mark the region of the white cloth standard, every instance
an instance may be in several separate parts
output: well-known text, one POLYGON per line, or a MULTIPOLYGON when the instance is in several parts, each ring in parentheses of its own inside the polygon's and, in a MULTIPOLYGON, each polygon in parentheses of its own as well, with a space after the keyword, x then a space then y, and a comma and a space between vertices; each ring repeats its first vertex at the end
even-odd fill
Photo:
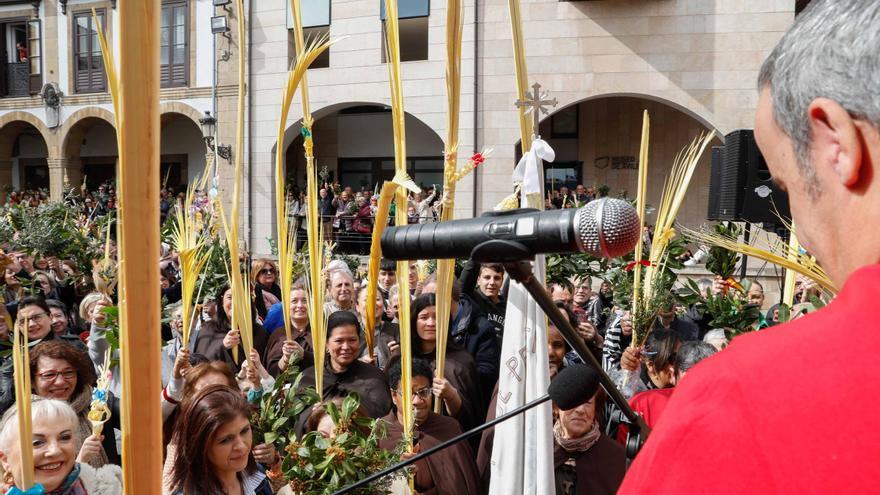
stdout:
POLYGON ((539 167, 542 161, 553 162, 555 159, 555 151, 550 147, 548 143, 538 138, 533 141, 531 149, 526 153, 522 157, 515 168, 513 175, 513 182, 522 184, 522 191, 525 195, 536 194, 543 194, 543 184, 539 167))
MULTIPOLYGON (((501 370, 499 375, 496 417, 545 395, 550 382, 548 365, 547 336, 547 321, 544 313, 520 283, 510 282, 501 355, 501 370)), ((491 461, 491 474, 490 495, 551 495, 555 493, 553 450, 552 409, 548 401, 496 426, 491 461)), ((526 208, 530 197, 542 198, 543 175, 540 168, 542 159, 554 160, 554 152, 545 141, 536 139, 531 150, 521 160, 514 173, 514 182, 523 183, 521 205, 526 208)), ((536 280, 545 280, 546 267, 544 255, 538 255, 535 260, 533 269, 536 280)))

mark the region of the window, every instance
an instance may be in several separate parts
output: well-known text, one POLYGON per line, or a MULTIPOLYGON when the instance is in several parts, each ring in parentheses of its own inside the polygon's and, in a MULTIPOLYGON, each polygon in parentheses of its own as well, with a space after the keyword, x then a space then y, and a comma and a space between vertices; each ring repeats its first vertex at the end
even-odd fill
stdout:
POLYGON ((31 95, 39 93, 42 88, 42 80, 41 63, 42 59, 41 44, 41 21, 37 19, 35 20, 29 20, 27 24, 27 35, 28 39, 26 56, 29 64, 29 87, 31 95))
MULTIPOLYGON (((338 162, 339 181, 342 186, 349 186, 358 191, 362 189, 374 190, 384 182, 392 179, 395 173, 395 160, 389 156, 388 158, 340 158, 338 162)), ((422 189, 435 185, 441 186, 443 182, 444 161, 442 157, 421 157, 417 158, 408 158, 407 163, 407 172, 422 189)))
POLYGON ((177 0, 170 2, 164 2, 162 6, 161 21, 160 71, 161 87, 185 87, 188 82, 189 51, 188 34, 188 0, 177 0))
MULTIPOLYGON (((331 5, 330 0, 300 0, 304 42, 308 45, 311 40, 329 36, 331 20, 331 5)), ((293 14, 291 3, 287 1, 287 26, 289 30, 290 62, 294 61, 296 57, 296 49, 293 14)), ((324 51, 310 66, 309 69, 320 68, 328 68, 330 64, 330 53, 332 47, 324 51)))
MULTIPOLYGON (((106 79, 97 27, 93 18, 91 12, 80 12, 74 14, 74 65, 75 91, 79 93, 100 92, 106 91, 106 79)), ((106 27, 105 10, 96 10, 97 22, 101 23, 102 28, 106 27)))
POLYGON ((564 162, 544 163, 544 169, 545 191, 557 191, 562 187, 566 187, 570 190, 574 190, 578 184, 582 184, 582 176, 583 162, 579 161, 573 161, 571 162, 564 162))
MULTIPOLYGON (((398 5, 398 10, 400 37, 399 44, 401 62, 424 60, 428 60, 428 21, 430 9, 429 0, 401 0, 398 5)), ((380 17, 383 26, 382 35, 382 64, 387 62, 386 44, 385 3, 380 1, 380 17)))

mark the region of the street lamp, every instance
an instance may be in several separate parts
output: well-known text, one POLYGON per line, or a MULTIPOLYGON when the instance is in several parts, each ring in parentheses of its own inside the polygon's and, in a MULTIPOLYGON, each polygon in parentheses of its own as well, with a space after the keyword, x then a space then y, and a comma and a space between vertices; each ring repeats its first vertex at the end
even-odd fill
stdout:
POLYGON ((211 30, 212 34, 221 34, 228 37, 229 26, 228 25, 228 19, 226 15, 219 15, 211 17, 211 30))
POLYGON ((216 118, 212 116, 210 111, 205 111, 205 116, 199 120, 202 130, 204 139, 208 148, 212 151, 216 151, 217 155, 226 160, 231 160, 231 146, 219 144, 215 146, 214 142, 216 131, 216 118))

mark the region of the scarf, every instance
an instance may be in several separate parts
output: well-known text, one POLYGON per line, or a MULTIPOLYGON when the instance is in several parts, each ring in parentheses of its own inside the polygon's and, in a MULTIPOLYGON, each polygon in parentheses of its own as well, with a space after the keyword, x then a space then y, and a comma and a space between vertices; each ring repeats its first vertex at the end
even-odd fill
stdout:
POLYGON ((578 452, 586 452, 599 440, 601 433, 598 422, 594 421, 590 430, 584 435, 580 437, 571 439, 566 437, 561 424, 561 421, 557 420, 554 424, 553 429, 554 436, 556 443, 567 452, 571 453, 578 452))
POLYGON ((63 483, 56 489, 46 494, 47 495, 88 495, 88 494, 80 478, 80 474, 81 468, 79 463, 75 463, 72 471, 65 479, 63 483))

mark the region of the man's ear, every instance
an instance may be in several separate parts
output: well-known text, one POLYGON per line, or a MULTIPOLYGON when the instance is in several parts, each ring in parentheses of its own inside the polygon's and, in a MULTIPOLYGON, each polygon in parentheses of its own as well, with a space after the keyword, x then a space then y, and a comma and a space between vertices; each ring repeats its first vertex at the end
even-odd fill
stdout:
POLYGON ((862 142, 860 129, 856 125, 851 115, 839 103, 827 98, 816 98, 809 106, 807 112, 809 123, 812 143, 811 156, 815 167, 820 174, 825 170, 830 169, 840 184, 850 187, 857 183, 860 177, 862 161, 862 142))
POLYGON ((0 451, 0 466, 2 466, 3 472, 8 472, 11 470, 11 466, 9 464, 8 458, 4 452, 0 451))

